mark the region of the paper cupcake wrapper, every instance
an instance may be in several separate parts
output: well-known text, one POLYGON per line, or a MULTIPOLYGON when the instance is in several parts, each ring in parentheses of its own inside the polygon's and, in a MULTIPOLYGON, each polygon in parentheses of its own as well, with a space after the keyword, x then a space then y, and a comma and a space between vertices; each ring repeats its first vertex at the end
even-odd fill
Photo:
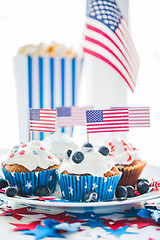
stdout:
POLYGON ((121 167, 117 168, 122 172, 122 174, 121 178, 118 184, 119 186, 123 186, 132 185, 134 188, 146 164, 146 162, 142 162, 142 164, 141 165, 137 165, 128 167, 121 167))
POLYGON ((51 192, 54 192, 55 190, 58 178, 57 179, 56 171, 55 169, 51 170, 45 170, 38 172, 25 172, 27 173, 12 172, 6 171, 6 170, 2 168, 2 170, 4 174, 6 180, 8 180, 8 181, 11 186, 15 186, 17 187, 20 194, 27 195, 31 195, 36 193, 38 187, 43 186, 44 186, 48 187, 51 192))
MULTIPOLYGON (((19 128, 20 136, 20 141, 25 142, 29 142, 29 108, 44 108, 55 109, 56 107, 67 106, 73 106, 77 104, 77 98, 79 89, 81 69, 82 68, 83 58, 79 56, 73 57, 74 58, 68 57, 60 58, 62 57, 36 56, 25 56, 21 54, 14 57, 14 65, 16 85, 17 96, 18 112, 19 128)), ((45 137, 47 133, 39 132, 34 132, 32 138, 37 140, 41 140, 45 137)))
POLYGON ((121 172, 119 175, 111 177, 104 178, 102 177, 84 176, 66 175, 60 174, 58 175, 58 179, 60 186, 61 192, 64 199, 76 202, 84 202, 85 200, 86 193, 93 191, 97 193, 98 197, 96 201, 101 201, 112 200, 114 196, 114 193, 118 183, 121 176, 121 172))

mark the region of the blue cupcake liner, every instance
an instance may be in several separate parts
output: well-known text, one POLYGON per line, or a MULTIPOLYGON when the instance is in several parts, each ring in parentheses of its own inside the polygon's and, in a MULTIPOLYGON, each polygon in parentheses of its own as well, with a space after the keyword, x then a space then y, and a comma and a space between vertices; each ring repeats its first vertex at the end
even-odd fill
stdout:
POLYGON ((93 191, 97 193, 98 197, 96 201, 105 201, 112 200, 114 196, 115 191, 121 176, 121 172, 119 175, 110 177, 104 177, 84 176, 80 176, 70 175, 58 174, 58 179, 62 195, 64 199, 76 202, 84 202, 86 193, 93 191))
POLYGON ((29 172, 24 173, 16 172, 10 172, 2 168, 2 170, 4 174, 6 180, 8 180, 9 184, 18 188, 19 193, 25 195, 31 195, 36 193, 38 187, 43 186, 45 186, 49 188, 50 192, 54 192, 56 188, 56 186, 58 179, 56 172, 56 169, 50 170, 46 170, 35 172, 29 172))

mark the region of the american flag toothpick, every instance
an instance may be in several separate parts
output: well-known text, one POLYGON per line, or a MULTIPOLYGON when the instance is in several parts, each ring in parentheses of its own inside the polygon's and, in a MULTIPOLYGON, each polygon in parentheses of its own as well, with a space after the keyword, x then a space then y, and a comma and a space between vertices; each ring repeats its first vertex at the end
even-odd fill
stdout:
POLYGON ((98 110, 94 110, 86 111, 87 133, 92 133, 111 132, 124 132, 129 131, 129 110, 126 108, 122 109, 116 109, 98 110))
POLYGON ((71 106, 73 107, 63 107, 57 108, 57 126, 60 127, 67 127, 82 126, 86 126, 86 110, 90 110, 93 109, 93 106, 89 106, 81 107, 71 106))
POLYGON ((48 109, 30 109, 30 134, 32 131, 49 132, 55 132, 55 126, 56 114, 56 110, 48 109))

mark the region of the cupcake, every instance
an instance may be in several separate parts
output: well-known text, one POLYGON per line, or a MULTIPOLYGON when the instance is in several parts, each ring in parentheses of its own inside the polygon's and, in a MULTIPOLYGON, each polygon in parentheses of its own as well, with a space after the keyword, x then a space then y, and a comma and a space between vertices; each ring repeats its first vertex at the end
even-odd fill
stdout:
POLYGON ((57 179, 56 170, 59 166, 60 162, 53 154, 45 149, 40 141, 33 141, 26 144, 21 144, 17 146, 14 146, 9 155, 9 156, 5 162, 3 162, 2 170, 4 174, 5 178, 11 186, 16 186, 19 192, 24 195, 31 195, 36 193, 37 188, 41 186, 45 186, 49 188, 50 192, 54 192, 56 187, 57 179))
POLYGON ((109 156, 109 151, 107 147, 103 146, 99 148, 99 150, 94 149, 90 142, 83 145, 82 149, 77 151, 67 150, 66 155, 59 169, 58 170, 59 182, 62 195, 63 198, 71 201, 82 202, 86 201, 86 196, 90 193, 96 193, 96 201, 103 201, 110 200, 113 198, 115 190, 119 181, 121 174, 115 166, 112 160, 109 156))
POLYGON ((144 168, 146 164, 146 162, 140 159, 138 151, 132 144, 125 143, 127 142, 122 139, 120 139, 118 138, 114 137, 110 139, 105 141, 105 145, 110 149, 110 156, 112 156, 114 162, 117 167, 122 173, 121 180, 120 178, 119 185, 120 185, 124 186, 129 185, 135 186, 140 175, 144 168))
POLYGON ((43 143, 46 148, 47 149, 55 155, 58 159, 62 161, 64 159, 66 150, 69 149, 73 150, 71 151, 78 149, 78 147, 74 142, 73 140, 68 134, 64 133, 55 133, 47 136, 43 141, 43 143))

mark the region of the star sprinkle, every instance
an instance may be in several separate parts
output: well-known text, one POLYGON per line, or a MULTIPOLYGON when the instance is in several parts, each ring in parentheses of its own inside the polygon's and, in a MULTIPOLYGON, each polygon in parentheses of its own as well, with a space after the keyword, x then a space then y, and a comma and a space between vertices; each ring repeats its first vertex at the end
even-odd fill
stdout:
POLYGON ((130 225, 126 225, 126 226, 119 228, 116 230, 115 231, 111 229, 103 228, 106 232, 110 233, 115 236, 119 238, 124 234, 138 234, 134 232, 126 232, 126 231, 129 226, 130 225))
POLYGON ((109 187, 108 192, 112 192, 112 186, 110 186, 110 189, 109 187))
POLYGON ((56 231, 50 228, 51 227, 44 226, 46 227, 39 225, 38 224, 35 230, 28 231, 30 230, 26 231, 23 231, 24 234, 29 235, 33 235, 35 236, 35 240, 38 240, 46 237, 61 238, 65 238, 64 236, 60 234, 56 231))
POLYGON ((28 224, 23 224, 11 223, 9 224, 13 225, 17 227, 11 230, 15 231, 19 231, 28 230, 32 230, 36 229, 37 225, 40 225, 41 222, 39 221, 35 222, 32 222, 28 224))

